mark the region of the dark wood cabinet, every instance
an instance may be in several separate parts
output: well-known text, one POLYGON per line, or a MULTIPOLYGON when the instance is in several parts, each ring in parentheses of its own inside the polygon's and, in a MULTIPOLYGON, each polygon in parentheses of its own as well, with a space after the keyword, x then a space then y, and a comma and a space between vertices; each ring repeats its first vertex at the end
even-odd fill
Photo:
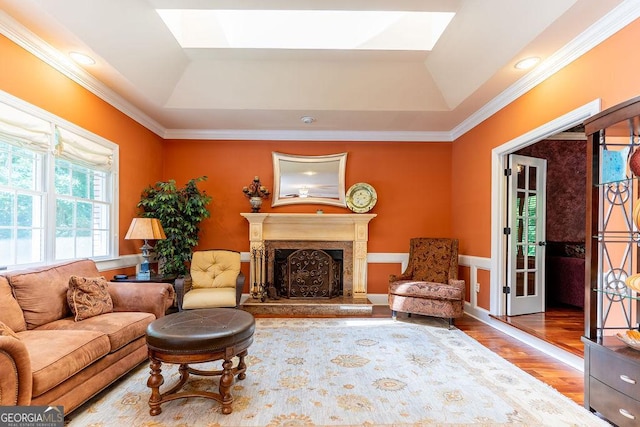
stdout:
POLYGON ((630 329, 638 329, 640 298, 636 292, 626 286, 625 280, 640 271, 640 233, 634 221, 634 209, 640 209, 639 178, 629 170, 629 159, 640 144, 640 96, 608 109, 585 121, 585 131, 587 135, 587 234, 585 256, 586 265, 585 294, 585 333, 583 339, 585 346, 585 407, 602 415, 614 424, 621 426, 640 426, 640 351, 629 347, 616 337, 618 333, 623 334, 630 329))
POLYGON ((640 422, 640 351, 629 348, 614 337, 607 337, 600 343, 585 339, 585 406, 593 411, 597 411, 609 420, 619 426, 638 426, 640 422))

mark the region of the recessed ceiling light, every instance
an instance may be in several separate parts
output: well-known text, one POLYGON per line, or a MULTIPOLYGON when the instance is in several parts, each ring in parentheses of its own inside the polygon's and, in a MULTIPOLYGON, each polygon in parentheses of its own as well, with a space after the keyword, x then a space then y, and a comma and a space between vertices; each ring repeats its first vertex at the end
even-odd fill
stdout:
POLYGON ((524 70, 529 69, 536 65, 540 60, 540 58, 538 57, 530 57, 519 61, 513 66, 517 69, 519 69, 524 70))
POLYGON ((305 124, 311 124, 317 120, 313 117, 309 116, 304 116, 299 119, 305 124))
POLYGON ((93 65, 96 63, 94 59, 84 54, 77 52, 70 52, 69 55, 76 63, 83 65, 93 65))
POLYGON ((156 9, 159 15, 178 42, 184 48, 237 48, 280 49, 346 49, 369 50, 431 50, 454 16, 454 12, 386 11, 362 10, 358 11, 336 10, 227 10, 205 9, 156 9))

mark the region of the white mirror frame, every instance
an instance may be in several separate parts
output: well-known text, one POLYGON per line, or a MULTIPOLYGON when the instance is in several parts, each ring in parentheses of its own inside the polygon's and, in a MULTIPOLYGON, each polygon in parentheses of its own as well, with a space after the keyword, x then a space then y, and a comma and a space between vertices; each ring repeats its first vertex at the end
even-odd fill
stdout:
POLYGON ((309 156, 291 155, 273 152, 274 184, 274 191, 272 199, 272 206, 277 206, 291 204, 321 204, 346 207, 345 188, 345 176, 347 153, 317 156, 309 156))

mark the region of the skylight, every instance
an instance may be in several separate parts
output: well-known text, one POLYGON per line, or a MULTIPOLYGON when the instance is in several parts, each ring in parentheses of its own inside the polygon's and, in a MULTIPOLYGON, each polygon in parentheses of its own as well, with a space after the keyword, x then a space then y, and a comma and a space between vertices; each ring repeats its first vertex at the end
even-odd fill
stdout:
POLYGON ((231 10, 157 9, 158 13, 179 43, 184 48, 247 48, 270 49, 346 49, 369 50, 431 50, 453 17, 454 12, 365 11, 295 10, 231 10))

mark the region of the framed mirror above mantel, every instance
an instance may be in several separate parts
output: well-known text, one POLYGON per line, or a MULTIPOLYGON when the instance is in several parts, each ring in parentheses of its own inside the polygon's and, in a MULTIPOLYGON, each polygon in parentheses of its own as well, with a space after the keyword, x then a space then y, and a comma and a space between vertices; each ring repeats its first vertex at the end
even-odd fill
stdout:
POLYGON ((273 152, 274 188, 272 200, 272 206, 278 206, 292 204, 320 204, 346 207, 345 186, 345 176, 347 153, 342 153, 317 156, 309 156, 295 155, 273 152))

